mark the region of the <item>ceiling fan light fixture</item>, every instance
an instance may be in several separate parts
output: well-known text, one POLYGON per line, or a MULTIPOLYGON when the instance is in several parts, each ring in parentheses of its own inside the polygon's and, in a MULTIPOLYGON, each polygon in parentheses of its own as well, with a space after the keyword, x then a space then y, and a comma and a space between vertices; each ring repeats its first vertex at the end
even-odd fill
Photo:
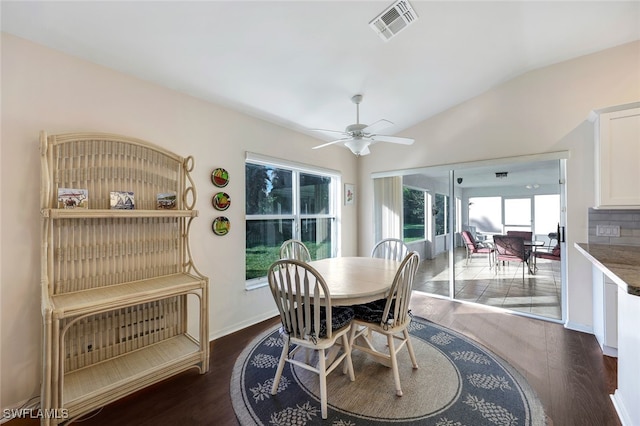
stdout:
POLYGON ((365 140, 361 138, 355 138, 345 142, 345 146, 351 150, 356 156, 367 155, 369 152, 368 147, 370 142, 365 140))
POLYGON ((364 97, 360 94, 356 94, 351 98, 352 102, 356 104, 356 123, 347 126, 345 131, 341 131, 322 129, 313 129, 311 130, 333 133, 339 133, 344 137, 313 147, 313 150, 340 143, 347 147, 357 156, 369 155, 369 144, 380 142, 385 142, 408 145, 413 144, 414 140, 409 138, 398 137, 378 134, 379 128, 394 124, 386 119, 379 120, 369 125, 360 123, 359 114, 359 105, 364 97))

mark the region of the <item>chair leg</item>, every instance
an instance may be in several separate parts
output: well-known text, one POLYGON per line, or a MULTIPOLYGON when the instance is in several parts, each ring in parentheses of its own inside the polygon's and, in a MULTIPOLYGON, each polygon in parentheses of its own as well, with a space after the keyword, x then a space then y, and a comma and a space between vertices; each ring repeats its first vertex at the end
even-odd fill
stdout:
POLYGON ((394 342, 394 338, 392 334, 387 334, 387 340, 389 351, 392 371, 393 373, 396 391, 396 396, 402 396, 403 394, 401 387, 396 354, 395 346, 394 342))
MULTIPOLYGON (((358 331, 358 327, 356 323, 352 322, 350 326, 350 329, 348 335, 348 341, 350 353, 349 352, 349 357, 351 357, 351 352, 353 348, 353 345, 355 341, 355 337, 358 331)), ((348 366, 345 362, 345 364, 343 364, 343 374, 346 374, 348 371, 348 366)))
POLYGON ((321 348, 318 352, 319 360, 318 369, 320 385, 321 411, 321 415, 323 419, 327 419, 327 392, 326 379, 327 375, 326 368, 325 350, 321 348))
POLYGON ((274 395, 276 394, 286 361, 289 349, 289 339, 285 337, 285 340, 276 372, 271 390, 271 394, 274 395))
POLYGON ((346 364, 343 369, 344 374, 344 368, 348 369, 347 370, 349 375, 350 381, 355 381, 354 369, 353 368, 351 353, 351 347, 349 343, 349 339, 346 332, 342 337, 343 345, 343 349, 345 352, 345 359, 343 362, 346 364))
POLYGON ((406 327, 403 331, 404 338, 406 342, 407 348, 409 352, 410 358, 412 362, 414 370, 419 368, 410 338, 409 332, 407 328, 406 327))

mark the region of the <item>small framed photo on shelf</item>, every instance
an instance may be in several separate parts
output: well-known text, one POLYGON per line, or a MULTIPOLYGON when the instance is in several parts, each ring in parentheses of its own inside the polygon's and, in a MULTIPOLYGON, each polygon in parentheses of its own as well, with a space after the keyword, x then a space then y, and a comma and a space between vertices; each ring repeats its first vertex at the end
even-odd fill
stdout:
POLYGON ((88 189, 60 188, 58 190, 58 208, 65 209, 88 209, 88 189))
POLYGON ((172 210, 177 209, 177 202, 175 193, 158 193, 157 198, 156 209, 161 210, 172 210))
POLYGON ((353 184, 345 184, 344 187, 344 204, 346 205, 350 205, 354 204, 355 200, 355 185, 353 184))
POLYGON ((110 205, 111 209, 131 210, 135 209, 134 193, 125 191, 111 191, 110 194, 110 205))

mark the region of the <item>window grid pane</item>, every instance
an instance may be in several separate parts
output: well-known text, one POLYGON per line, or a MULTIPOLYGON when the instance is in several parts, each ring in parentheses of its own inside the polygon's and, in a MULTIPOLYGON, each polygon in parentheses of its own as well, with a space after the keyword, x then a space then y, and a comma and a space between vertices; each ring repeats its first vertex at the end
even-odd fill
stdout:
POLYGON ((246 275, 246 280, 259 282, 266 277, 269 266, 279 258, 279 250, 282 243, 289 239, 301 239, 309 249, 312 259, 316 260, 333 256, 335 252, 334 240, 336 219, 335 210, 336 179, 331 177, 271 166, 267 164, 255 164, 248 162, 245 165, 246 191, 246 275))
POLYGON ((407 187, 403 187, 403 240, 406 242, 421 240, 425 239, 425 195, 424 191, 412 189, 407 187))
POLYGON ((301 173, 300 176, 300 214, 311 214, 328 213, 330 206, 330 190, 331 178, 327 177, 312 175, 301 173))
POLYGON ((312 219, 301 219, 301 239, 310 251, 311 258, 315 260, 331 257, 333 252, 332 241, 333 230, 332 229, 333 219, 326 219, 314 218, 312 219))
POLYGON ((293 238, 293 220, 280 219, 282 220, 246 220, 246 275, 245 279, 248 280, 266 276, 269 266, 279 258, 279 249, 283 242, 289 239, 293 238))
POLYGON ((292 171, 261 165, 247 163, 245 170, 245 178, 246 194, 245 203, 247 215, 262 214, 293 214, 293 208, 292 204, 293 196, 292 171))

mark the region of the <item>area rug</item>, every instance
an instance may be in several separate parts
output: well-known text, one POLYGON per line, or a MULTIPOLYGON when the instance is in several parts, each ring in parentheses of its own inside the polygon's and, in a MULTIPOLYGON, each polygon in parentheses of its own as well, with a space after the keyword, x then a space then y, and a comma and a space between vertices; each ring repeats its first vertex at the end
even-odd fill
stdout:
MULTIPOLYGON (((242 426, 256 425, 275 426, 294 425, 298 426, 313 425, 351 426, 362 425, 413 425, 456 426, 509 425, 538 426, 546 424, 544 411, 539 400, 525 379, 505 361, 463 335, 424 319, 413 317, 410 330, 419 368, 413 370, 407 351, 403 349, 398 355, 403 397, 396 397, 392 371, 360 351, 354 350, 352 354, 356 380, 352 383, 339 367, 330 374, 327 380, 328 396, 328 419, 321 419, 318 376, 287 363, 276 395, 270 395, 273 379, 283 344, 277 327, 259 336, 248 345, 235 363, 231 384, 232 403, 239 422, 242 426)), ((296 356, 305 356, 305 351, 299 351, 296 356)), ((385 345, 381 339, 378 344, 385 345)))

